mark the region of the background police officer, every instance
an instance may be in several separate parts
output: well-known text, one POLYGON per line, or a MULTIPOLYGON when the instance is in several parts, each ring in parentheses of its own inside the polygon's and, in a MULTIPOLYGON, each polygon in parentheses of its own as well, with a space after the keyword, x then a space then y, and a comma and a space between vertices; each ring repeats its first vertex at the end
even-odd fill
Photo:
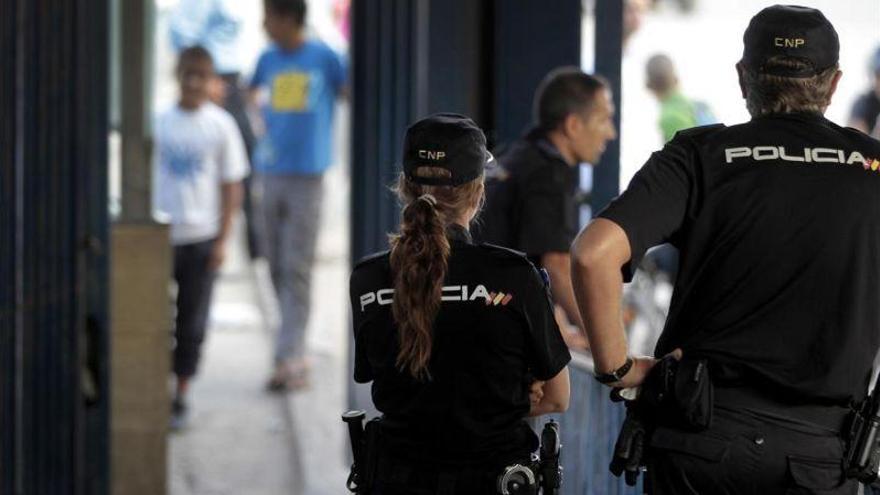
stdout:
POLYGON ((872 55, 869 62, 869 69, 871 76, 871 85, 864 93, 857 98, 852 107, 848 125, 869 134, 873 131, 877 132, 880 131, 880 47, 878 47, 872 55))
POLYGON ((391 250, 367 258, 355 266, 350 285, 355 337, 355 381, 362 383, 373 381, 372 396, 376 407, 383 413, 382 431, 384 436, 379 453, 376 493, 389 494, 445 493, 478 494, 494 493, 495 481, 502 469, 516 461, 527 461, 538 440, 524 420, 525 416, 566 410, 569 396, 567 362, 571 359, 554 319, 545 279, 524 255, 502 248, 472 243, 468 228, 483 201, 484 166, 491 157, 485 147, 485 135, 471 120, 455 114, 438 114, 416 123, 407 130, 403 160, 404 170, 396 189, 404 206, 399 233, 391 238, 391 250), (541 399, 530 403, 529 387, 533 380, 546 381, 541 399))
MULTIPOLYGON (((605 82, 574 67, 563 67, 550 72, 544 79, 536 92, 534 104, 534 127, 521 138, 499 153, 500 167, 494 170, 487 182, 487 201, 476 238, 526 253, 532 262, 548 271, 550 277, 554 301, 561 308, 559 320, 566 331, 569 323, 583 329, 571 286, 569 248, 580 226, 579 217, 580 205, 577 197, 579 182, 579 164, 598 162, 608 141, 616 137, 613 120, 614 108, 610 92, 605 82)), ((578 330, 564 333, 571 347, 585 347, 583 332, 578 330)))
POLYGON ((745 33, 743 59, 736 65, 740 83, 752 121, 737 126, 711 126, 680 132, 638 172, 625 192, 579 235, 573 247, 573 280, 600 376, 614 386, 640 385, 656 360, 627 357, 627 346, 619 315, 621 283, 631 277, 647 248, 668 240, 681 250, 681 265, 666 326, 655 351, 658 357, 677 349, 683 360, 707 358, 715 392, 712 425, 700 433, 660 423, 652 435, 647 463, 651 487, 655 493, 856 493, 856 482, 844 478, 840 432, 852 402, 864 398, 880 336, 880 255, 880 143, 855 130, 842 128, 822 117, 839 82, 837 33, 821 12, 803 7, 773 6, 755 15, 745 33))

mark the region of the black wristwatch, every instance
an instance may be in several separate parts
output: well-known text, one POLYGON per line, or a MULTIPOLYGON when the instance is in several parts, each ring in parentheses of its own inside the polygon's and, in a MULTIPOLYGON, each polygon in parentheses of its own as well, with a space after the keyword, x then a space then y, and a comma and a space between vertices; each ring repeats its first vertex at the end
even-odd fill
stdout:
POLYGON ((619 368, 609 373, 595 373, 595 379, 601 383, 606 384, 613 383, 622 380, 625 375, 630 371, 634 363, 633 357, 627 357, 626 362, 619 368))

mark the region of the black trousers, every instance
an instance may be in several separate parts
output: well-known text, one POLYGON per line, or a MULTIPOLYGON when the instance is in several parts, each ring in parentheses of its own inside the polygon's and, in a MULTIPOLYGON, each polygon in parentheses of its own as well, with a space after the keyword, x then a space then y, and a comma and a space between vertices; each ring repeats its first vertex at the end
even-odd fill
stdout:
POLYGON ((201 354, 201 347, 204 340, 216 272, 208 267, 214 239, 202 242, 175 246, 173 275, 178 287, 176 303, 175 347, 173 353, 173 373, 179 377, 192 377, 196 372, 201 354))
POLYGON ((379 457, 376 470, 376 480, 371 495, 489 495, 497 493, 496 484, 498 475, 503 471, 504 467, 517 461, 500 462, 485 466, 462 467, 440 466, 418 462, 398 456, 390 456, 386 454, 379 457))
POLYGON ((704 432, 694 433, 659 426, 652 436, 649 450, 646 492, 658 495, 709 494, 713 495, 736 494, 796 494, 855 495, 858 489, 857 481, 845 479, 842 462, 844 445, 842 439, 832 431, 799 422, 788 424, 776 418, 770 418, 741 409, 716 406, 711 427, 704 432))
POLYGON ((421 469, 401 466, 395 466, 392 472, 381 473, 371 493, 373 495, 490 495, 496 493, 495 482, 497 476, 502 470, 482 471, 439 472, 428 468, 421 469))

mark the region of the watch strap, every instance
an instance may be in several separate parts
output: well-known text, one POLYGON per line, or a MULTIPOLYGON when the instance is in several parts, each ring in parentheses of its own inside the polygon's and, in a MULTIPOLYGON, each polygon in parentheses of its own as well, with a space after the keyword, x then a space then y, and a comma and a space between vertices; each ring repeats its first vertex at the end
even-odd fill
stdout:
POLYGON ((630 357, 627 357, 626 362, 619 368, 608 373, 595 373, 595 379, 601 383, 606 384, 613 383, 621 380, 630 370, 634 364, 634 359, 630 357))

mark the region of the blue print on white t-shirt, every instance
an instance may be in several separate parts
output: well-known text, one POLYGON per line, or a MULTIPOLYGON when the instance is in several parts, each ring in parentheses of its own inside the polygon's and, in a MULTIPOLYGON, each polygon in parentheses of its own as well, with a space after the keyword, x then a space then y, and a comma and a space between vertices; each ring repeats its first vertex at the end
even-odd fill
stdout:
POLYGON ((161 147, 162 162, 168 169, 172 175, 185 178, 191 178, 202 170, 203 165, 202 154, 199 149, 180 144, 172 143, 166 143, 161 147))

